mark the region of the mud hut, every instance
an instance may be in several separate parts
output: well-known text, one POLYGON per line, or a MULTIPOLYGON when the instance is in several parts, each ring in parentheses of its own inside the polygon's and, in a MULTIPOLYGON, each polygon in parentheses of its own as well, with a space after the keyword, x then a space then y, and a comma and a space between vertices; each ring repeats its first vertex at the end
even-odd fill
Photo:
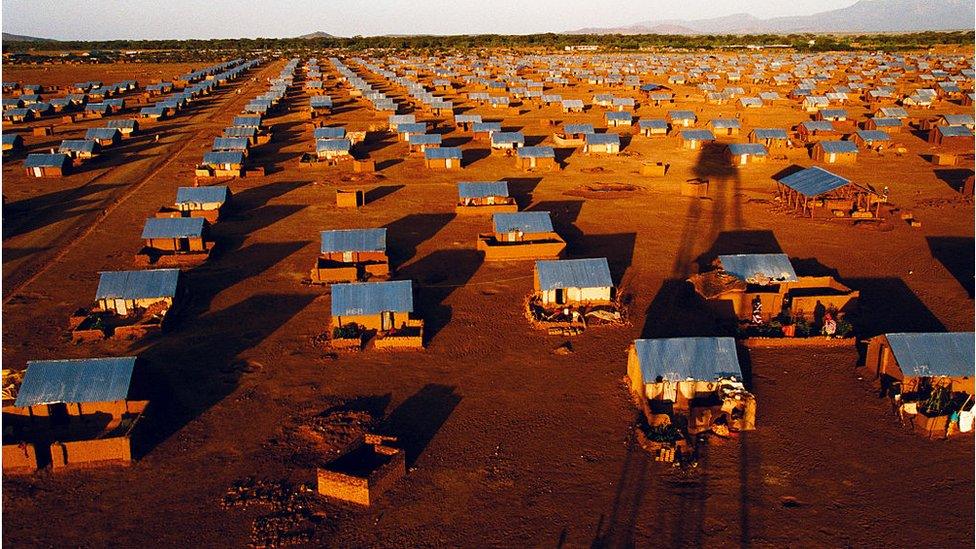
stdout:
POLYGON ((458 199, 455 206, 458 214, 476 213, 518 212, 518 206, 514 198, 509 195, 508 185, 506 181, 496 181, 492 182, 458 182, 458 199))
POLYGON ((440 147, 438 148, 429 148, 424 151, 425 168, 434 169, 439 169, 458 170, 462 169, 462 165, 463 155, 460 147, 440 147))
POLYGON ((549 211, 530 211, 532 212, 496 213, 492 216, 493 232, 478 234, 477 250, 485 252, 485 260, 492 261, 535 259, 555 259, 560 257, 566 246, 565 241, 554 231, 549 211))
POLYGON ((374 278, 387 278, 390 272, 386 246, 386 228, 381 228, 363 229, 326 230, 320 233, 320 253, 310 274, 311 283, 321 284, 326 283, 364 281, 374 278))
POLYGON ((516 163, 516 167, 524 171, 530 171, 538 169, 552 171, 559 171, 559 165, 556 160, 554 148, 545 146, 534 146, 530 147, 522 147, 517 150, 516 163))
POLYGON ((71 163, 71 159, 68 155, 59 153, 52 154, 32 153, 27 155, 27 157, 24 162, 24 167, 28 176, 34 177, 58 177, 69 174, 71 163))
POLYGON ((751 163, 764 162, 768 157, 768 151, 765 145, 760 143, 732 143, 727 146, 725 152, 726 159, 731 165, 736 166, 746 165, 751 163))
POLYGON ((855 163, 859 151, 854 141, 837 141, 820 141, 815 144, 811 152, 811 156, 814 160, 830 164, 837 163, 855 163))
POLYGON ((131 433, 148 405, 148 401, 134 399, 130 394, 137 357, 117 357, 29 361, 14 404, 3 408, 4 437, 3 444, 3 472, 32 471, 49 465, 55 470, 76 466, 86 466, 128 462, 132 460, 131 433))
POLYGON ((408 280, 397 281, 332 284, 332 297, 330 326, 333 331, 333 339, 348 339, 359 340, 370 335, 375 335, 374 343, 377 348, 419 348, 423 346, 423 320, 412 317, 413 305, 412 282, 408 280))

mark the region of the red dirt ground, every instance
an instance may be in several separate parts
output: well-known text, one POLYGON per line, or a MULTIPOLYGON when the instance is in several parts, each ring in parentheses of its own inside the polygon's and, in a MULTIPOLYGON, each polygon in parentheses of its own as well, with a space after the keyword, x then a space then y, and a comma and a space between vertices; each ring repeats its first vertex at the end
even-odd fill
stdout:
MULTIPOLYGON (((247 477, 310 483, 315 475, 301 456, 289 457, 287 425, 296 414, 323 411, 338 398, 389 416, 380 431, 399 437, 408 454, 409 474, 372 509, 360 510, 330 504, 313 541, 324 546, 799 546, 970 546, 973 539, 973 439, 927 440, 905 430, 868 380, 858 377, 856 350, 754 350, 746 357, 759 405, 757 430, 729 440, 712 439, 697 469, 675 469, 657 462, 629 441, 635 413, 623 384, 627 345, 635 338, 711 333, 682 280, 717 253, 781 251, 796 259, 800 273, 830 270, 862 294, 862 335, 911 330, 973 330, 972 263, 974 203, 959 197, 920 155, 934 151, 923 139, 907 133, 898 138, 910 151, 903 157, 862 154, 857 164, 833 170, 853 180, 891 188, 891 200, 923 222, 917 229, 895 219, 879 228, 794 218, 774 210, 772 175, 792 164, 812 165, 804 151, 791 151, 789 160, 733 169, 666 139, 631 138, 623 156, 608 159, 573 153, 561 173, 519 174, 511 158, 465 153, 470 166, 459 172, 430 172, 394 138, 370 145, 381 170, 363 182, 374 200, 356 212, 336 209, 333 189, 352 173, 298 171, 296 158, 314 143, 297 112, 309 100, 300 89, 289 94, 290 112, 270 118, 276 137, 254 151, 254 161, 269 168, 267 177, 231 182, 238 210, 213 228, 223 251, 185 277, 192 296, 173 331, 145 341, 72 346, 64 334, 69 313, 93 300, 99 271, 130 267, 144 219, 174 198, 177 186, 192 184, 193 167, 222 129, 284 64, 283 59, 257 69, 258 81, 241 81, 242 95, 229 91, 105 155, 98 168, 60 179, 27 179, 18 160, 4 161, 3 354, 7 367, 22 368, 26 360, 137 353, 146 359, 152 404, 142 427, 141 458, 130 467, 3 477, 3 540, 8 546, 111 545, 241 546, 247 543, 253 511, 222 510, 219 499, 236 480, 247 477), (507 179, 524 208, 550 210, 572 257, 606 256, 631 303, 627 327, 591 330, 575 339, 569 356, 550 353, 566 340, 529 330, 519 306, 532 287, 532 263, 485 264, 474 250, 476 234, 489 228, 488 219, 454 216, 455 181, 507 179), (385 226, 398 277, 413 279, 429 336, 427 351, 401 354, 369 352, 332 358, 316 338, 328 326, 329 290, 299 284, 316 257, 319 231, 325 228, 385 226), (625 198, 594 200, 565 194, 583 184, 624 183, 642 187, 625 198), (679 183, 694 176, 713 181, 707 200, 679 196, 679 183), (638 176, 641 160, 664 160, 672 165, 663 179, 638 176)), ((355 131, 386 122, 332 81, 336 123, 355 131)), ((549 108, 506 117, 503 124, 540 138, 548 134, 538 120, 571 118, 549 108)), ((638 117, 662 116, 670 108, 696 108, 702 121, 735 111, 733 106, 681 102, 689 87, 673 107, 640 107, 638 117)), ((807 119, 796 107, 778 106, 745 127, 787 127, 807 119)), ((118 78, 104 66, 57 77, 59 67, 25 82, 118 78)), ((33 151, 81 131, 25 140, 33 151)), ((582 85, 558 93, 589 99, 598 87, 582 85)), ((570 117, 603 127, 601 110, 570 117)), ((487 149, 458 133, 446 135, 468 149, 487 149)), ((971 112, 971 108, 948 104, 934 112, 971 112)), ((847 111, 861 119, 866 109, 856 104, 847 111)))

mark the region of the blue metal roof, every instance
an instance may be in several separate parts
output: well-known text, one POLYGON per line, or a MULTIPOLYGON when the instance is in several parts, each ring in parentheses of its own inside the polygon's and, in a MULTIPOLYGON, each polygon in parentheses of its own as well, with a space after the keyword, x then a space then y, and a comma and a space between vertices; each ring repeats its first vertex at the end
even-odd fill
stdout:
POLYGON ((411 114, 403 114, 395 115, 397 114, 388 116, 388 121, 390 124, 394 124, 398 125, 403 124, 416 123, 415 115, 411 114))
POLYGON ((974 125, 974 116, 971 114, 944 114, 943 118, 949 126, 969 125, 974 125))
POLYGON ((553 147, 543 146, 526 146, 518 149, 517 154, 519 158, 555 158, 555 151, 553 147))
POLYGON ((116 271, 100 272, 99 286, 96 292, 96 300, 103 299, 125 299, 129 300, 168 297, 174 297, 175 295, 180 273, 180 269, 159 269, 157 270, 129 271, 116 271))
POLYGON ((205 186, 201 187, 178 187, 175 204, 187 204, 222 203, 226 202, 228 195, 228 187, 224 186, 205 186))
POLYGON ((897 333, 885 334, 892 351, 903 374, 912 377, 942 376, 963 377, 973 377, 976 360, 974 353, 974 332, 955 332, 953 333, 897 333))
POLYGON ((351 141, 348 139, 316 139, 316 152, 327 151, 336 151, 340 152, 349 151, 351 147, 351 141))
POLYGON ((180 217, 178 218, 148 218, 145 223, 141 238, 146 239, 181 238, 198 237, 202 236, 204 225, 206 220, 202 217, 180 217))
POLYGON ((455 123, 474 123, 482 121, 482 116, 475 114, 455 114, 454 119, 455 123))
POLYGON ((223 132, 223 137, 238 137, 249 138, 254 137, 257 133, 257 128, 255 127, 234 126, 225 128, 223 132))
POLYGON ((579 134, 594 133, 594 127, 592 124, 578 123, 572 124, 565 124, 564 129, 565 133, 569 135, 579 134))
POLYGON ((425 159, 462 159, 462 151, 460 147, 440 147, 442 148, 425 149, 425 159))
POLYGON ((886 141, 890 140, 890 136, 886 132, 879 130, 857 130, 857 135, 863 140, 868 142, 881 141, 886 141))
POLYGON ((2 136, 2 144, 12 145, 18 142, 18 140, 22 141, 22 137, 18 134, 10 133, 3 133, 2 136))
POLYGON ((491 196, 498 197, 509 197, 508 185, 506 181, 496 181, 494 182, 459 182, 458 185, 459 198, 466 199, 482 198, 491 196))
POLYGON ((946 137, 973 137, 973 132, 967 126, 936 126, 937 131, 946 137))
POLYGON ((427 127, 426 123, 420 122, 422 123, 398 123, 396 132, 400 133, 426 133, 427 127))
POLYGON ((517 231, 521 231, 527 234, 534 234, 552 232, 554 231, 549 211, 528 211, 526 212, 502 213, 497 213, 493 214, 493 222, 495 233, 505 233, 517 231))
POLYGON ((536 274, 540 289, 544 291, 548 290, 568 288, 604 288, 614 286, 606 258, 589 258, 587 259, 559 260, 541 260, 536 262, 536 274))
POLYGON ((243 151, 249 149, 249 140, 245 137, 215 137, 212 148, 215 151, 243 151))
POLYGON ((609 121, 613 120, 624 121, 628 121, 632 120, 632 114, 629 112, 612 111, 605 113, 605 118, 609 121))
POLYGON ((203 164, 208 165, 241 164, 244 162, 244 156, 242 152, 238 151, 212 151, 204 154, 203 160, 203 164))
POLYGON ((825 119, 830 118, 847 118, 847 113, 845 109, 822 109, 820 112, 821 117, 825 119))
POLYGON ((804 121, 801 125, 809 131, 833 131, 834 129, 833 125, 830 121, 826 120, 807 120, 809 121, 804 121))
POLYGON ((682 139, 692 141, 702 141, 715 140, 715 136, 711 130, 701 129, 696 129, 692 130, 681 130, 680 133, 682 139))
POLYGON ((86 131, 85 138, 88 139, 103 140, 116 138, 119 134, 118 128, 91 128, 86 131))
POLYGON ((70 162, 70 158, 64 154, 36 153, 31 153, 26 157, 24 164, 25 168, 44 167, 60 167, 62 168, 70 162))
POLYGON ((386 251, 386 228, 372 228, 370 229, 356 229, 328 230, 320 232, 321 240, 320 253, 345 252, 380 251, 386 251))
POLYGON ((728 145, 728 149, 731 154, 735 156, 743 155, 766 156, 768 153, 766 146, 760 143, 733 143, 728 145))
POLYGON ((826 153, 831 154, 853 153, 857 153, 858 151, 856 144, 851 141, 843 141, 835 140, 833 141, 820 141, 819 145, 826 153))
POLYGON ((667 129, 668 125, 667 121, 663 119, 640 119, 638 122, 638 127, 642 129, 667 129))
POLYGON ((126 129, 135 128, 138 126, 138 122, 136 120, 128 119, 119 119, 117 120, 113 120, 107 121, 106 126, 107 128, 126 129))
POLYGON ((562 106, 568 108, 584 108, 584 102, 579 99, 565 99, 561 101, 562 106))
POLYGON ((62 141, 58 149, 59 154, 60 153, 81 152, 94 153, 97 149, 99 145, 95 141, 88 139, 69 139, 62 141))
POLYGON ((439 134, 410 134, 408 142, 411 145, 433 145, 435 144, 439 145, 442 141, 442 136, 439 134))
POLYGON ((525 140, 524 133, 520 132, 493 132, 491 138, 492 144, 500 144, 519 143, 524 144, 525 140))
POLYGON ((341 139, 345 137, 346 133, 345 128, 341 127, 318 127, 313 132, 314 139, 341 139))
POLYGON ((718 129, 741 128, 741 124, 739 120, 733 119, 712 119, 709 123, 713 128, 718 129))
POLYGON ((332 300, 331 311, 332 317, 343 316, 373 315, 385 312, 413 312, 412 280, 396 281, 335 284, 331 286, 332 300))
POLYGON ((253 127, 261 127, 261 116, 257 115, 239 115, 234 117, 233 124, 234 126, 253 127))
POLYGON ((782 178, 778 181, 805 196, 812 197, 840 188, 850 183, 850 181, 834 174, 819 167, 815 166, 797 172, 782 178))
POLYGON ((752 131, 757 139, 789 139, 785 129, 775 128, 758 128, 752 131))
POLYGON ((586 145, 601 145, 620 144, 620 139, 618 134, 614 133, 605 133, 601 134, 593 133, 587 133, 585 136, 586 145))
POLYGON ((471 132, 500 132, 502 128, 501 122, 476 122, 472 124, 471 132))
POLYGON ((651 339, 636 339, 634 345, 644 383, 655 383, 658 377, 672 381, 692 380, 709 381, 732 376, 739 380, 743 378, 737 355, 734 337, 689 337, 685 338, 651 339))
POLYGON ((718 257, 724 271, 744 281, 751 281, 758 275, 779 282, 797 282, 797 276, 787 255, 783 254, 739 254, 735 255, 722 255, 718 257))
POLYGON ((76 403, 109 402, 127 399, 136 357, 113 357, 60 360, 28 361, 26 371, 14 405, 18 407, 58 403, 76 403))
POLYGON ((313 108, 321 108, 326 107, 330 108, 334 105, 331 97, 324 95, 319 95, 317 96, 312 96, 310 99, 310 106, 313 108))
POLYGON ((672 110, 668 112, 668 119, 673 121, 678 120, 695 120, 696 116, 693 111, 683 110, 672 110))

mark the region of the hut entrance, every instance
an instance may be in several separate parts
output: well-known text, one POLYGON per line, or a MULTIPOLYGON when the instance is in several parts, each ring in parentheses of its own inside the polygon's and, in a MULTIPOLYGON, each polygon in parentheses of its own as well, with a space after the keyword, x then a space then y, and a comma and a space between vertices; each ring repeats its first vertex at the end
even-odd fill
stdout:
POLYGON ((555 289, 555 303, 561 305, 566 303, 566 289, 555 289))
POLYGON ((390 330, 394 328, 394 316, 393 312, 388 311, 381 313, 381 330, 385 331, 390 330))
POLYGON ((66 403, 54 403, 47 405, 49 418, 52 426, 58 426, 68 424, 69 417, 66 403))

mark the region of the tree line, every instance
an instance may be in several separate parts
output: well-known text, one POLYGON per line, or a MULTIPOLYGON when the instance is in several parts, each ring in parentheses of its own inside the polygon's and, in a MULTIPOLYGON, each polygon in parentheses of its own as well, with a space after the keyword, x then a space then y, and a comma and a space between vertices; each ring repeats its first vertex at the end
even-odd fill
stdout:
POLYGON ((500 35, 494 34, 460 35, 371 36, 304 38, 255 38, 194 40, 143 40, 3 42, 4 53, 36 51, 119 50, 241 51, 278 50, 287 51, 336 48, 355 50, 377 49, 444 50, 495 48, 563 49, 567 46, 596 45, 603 51, 636 51, 640 49, 708 49, 748 45, 786 45, 800 51, 902 50, 924 48, 941 44, 955 45, 972 44, 976 38, 973 31, 886 34, 832 35, 806 33, 792 34, 710 35, 672 35, 650 34, 626 35, 575 35, 551 33, 523 35, 500 35))

